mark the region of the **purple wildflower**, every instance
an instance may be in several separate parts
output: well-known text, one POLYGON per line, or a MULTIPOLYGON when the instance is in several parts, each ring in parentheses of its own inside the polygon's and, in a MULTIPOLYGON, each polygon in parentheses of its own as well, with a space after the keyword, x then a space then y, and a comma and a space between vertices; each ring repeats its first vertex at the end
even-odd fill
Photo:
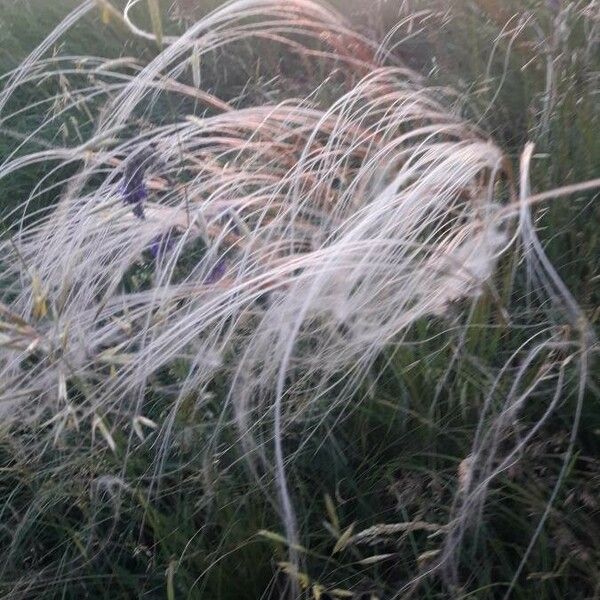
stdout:
POLYGON ((150 244, 149 249, 152 255, 155 259, 162 255, 170 249, 174 245, 175 240, 170 231, 167 234, 159 236, 153 239, 150 244))
POLYGON ((203 281, 204 284, 212 284, 216 283, 224 276, 226 269, 227 264, 225 259, 220 259, 203 281))
POLYGON ((119 190, 124 203, 133 206, 133 214, 140 219, 144 219, 145 217, 143 207, 143 202, 148 198, 148 190, 143 180, 137 181, 129 180, 122 183, 119 190))
POLYGON ((122 183, 119 189, 122 199, 125 204, 133 206, 133 214, 140 219, 145 219, 143 204, 148 196, 148 189, 145 183, 145 176, 147 169, 156 161, 152 148, 143 148, 128 159, 125 164, 122 183))

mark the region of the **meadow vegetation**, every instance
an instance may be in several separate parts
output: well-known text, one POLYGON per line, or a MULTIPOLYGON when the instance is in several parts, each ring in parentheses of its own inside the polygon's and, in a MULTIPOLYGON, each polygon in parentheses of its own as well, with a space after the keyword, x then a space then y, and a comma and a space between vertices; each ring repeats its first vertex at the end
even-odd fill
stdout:
POLYGON ((378 1, 250 0, 6 1, 0 6, 0 592, 5 598, 330 599, 455 598, 600 599, 600 383, 596 358, 600 303, 600 101, 600 5, 597 0, 378 1))

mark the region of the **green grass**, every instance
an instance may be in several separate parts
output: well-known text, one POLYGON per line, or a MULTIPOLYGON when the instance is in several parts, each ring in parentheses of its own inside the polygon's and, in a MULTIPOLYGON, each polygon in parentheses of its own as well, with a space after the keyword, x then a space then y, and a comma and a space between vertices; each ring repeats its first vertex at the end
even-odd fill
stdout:
MULTIPOLYGON (((270 474, 248 470, 248 460, 232 431, 215 441, 212 434, 219 411, 219 382, 215 382, 214 413, 198 414, 184 403, 158 479, 153 433, 127 456, 89 447, 90 432, 75 434, 44 452, 36 463, 24 462, 21 444, 36 432, 0 431, 0 594, 7 598, 150 598, 237 599, 280 598, 290 577, 307 584, 306 598, 346 598, 393 598, 419 566, 440 549, 442 536, 418 530, 381 537, 376 544, 340 543, 351 526, 354 534, 380 523, 446 522, 459 481, 460 464, 469 454, 486 386, 494 372, 535 328, 540 314, 528 314, 523 331, 507 328, 491 292, 478 300, 464 340, 447 330, 448 323, 420 322, 410 336, 414 342, 380 357, 377 386, 356 391, 361 400, 349 411, 333 411, 317 425, 300 426, 286 438, 287 454, 296 453, 288 471, 301 530, 301 575, 285 574, 287 554, 276 506, 269 500, 270 474), (447 336, 443 350, 426 340, 436 335, 447 336)), ((532 60, 528 46, 509 55, 504 85, 497 91, 504 67, 506 43, 501 43, 486 82, 487 58, 500 26, 472 3, 463 2, 435 34, 422 34, 401 50, 436 84, 457 87, 465 113, 480 123, 515 160, 528 139, 538 144, 531 180, 539 191, 599 176, 600 162, 597 55, 583 59, 586 33, 577 22, 555 58, 561 73, 545 129, 539 128, 545 80, 543 59, 532 60)), ((554 505, 510 597, 525 600, 598 598, 600 593, 600 418, 597 367, 592 363, 592 387, 587 391, 576 446, 554 505)), ((464 587, 453 591, 458 598, 501 599, 548 502, 561 467, 573 423, 575 397, 571 393, 534 439, 529 453, 493 482, 482 524, 470 535, 459 564, 464 587)), ((549 256, 597 331, 600 318, 600 242, 597 231, 600 215, 598 196, 588 192, 543 206, 539 226, 549 256)), ((0 73, 17 64, 45 35, 69 3, 32 3, 26 8, 11 2, 1 7, 0 73)), ((67 40, 69 51, 106 56, 135 55, 145 60, 156 50, 102 24, 96 14, 77 27, 67 40)), ((512 263, 507 258, 493 282, 499 297, 518 307, 526 304, 524 281, 509 282, 512 263)), ((0 195, 3 211, 17 203, 41 175, 32 169, 1 184, 0 195)), ((521 428, 536 422, 549 402, 549 389, 542 388, 521 415, 521 428)), ((229 80, 214 66, 214 86, 229 87, 236 98, 243 73, 232 67, 229 80)), ((414 595, 419 598, 448 598, 437 578, 425 579, 414 595)), ((154 420, 165 414, 169 397, 157 392, 152 402, 154 420)), ((543 2, 535 4, 540 23, 549 31, 553 24, 543 2)), ((176 383, 181 374, 171 369, 156 386, 176 383)), ((18 124, 22 134, 34 125, 26 119, 18 124)))

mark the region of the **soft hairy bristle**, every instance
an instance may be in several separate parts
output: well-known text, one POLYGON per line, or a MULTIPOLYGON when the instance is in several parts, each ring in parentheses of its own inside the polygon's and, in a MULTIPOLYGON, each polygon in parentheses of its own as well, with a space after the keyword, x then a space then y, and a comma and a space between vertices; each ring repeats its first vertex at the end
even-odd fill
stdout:
MULTIPOLYGON (((527 190, 523 192, 522 209, 506 210, 512 184, 506 155, 487 136, 456 114, 442 90, 428 89, 422 79, 355 32, 338 12, 310 0, 237 0, 196 21, 182 36, 164 36, 162 52, 142 68, 136 62, 42 58, 53 42, 49 40, 13 73, 0 96, 0 107, 9 107, 17 87, 56 78, 57 95, 48 101, 48 116, 38 131, 54 127, 60 115, 85 109, 95 126, 84 129, 77 145, 29 152, 24 141, 0 164, 0 178, 36 162, 58 169, 75 165, 52 208, 33 215, 28 208, 33 199, 52 189, 42 181, 15 213, 20 225, 0 247, 3 338, 7 347, 0 356, 0 410, 3 420, 39 428, 35 450, 84 422, 112 448, 116 431, 141 422, 151 426, 146 407, 150 385, 164 369, 183 362, 186 372, 173 391, 169 412, 159 424, 163 436, 158 455, 167 445, 180 406, 193 393, 199 409, 216 376, 227 383, 222 414, 231 414, 247 449, 266 443, 263 455, 276 474, 281 512, 289 538, 296 543, 296 522, 287 483, 283 442, 288 426, 352 401, 374 361, 389 344, 401 344, 419 319, 444 317, 458 302, 479 296, 500 258, 523 234, 534 277, 578 319, 577 309, 546 263, 527 215, 527 190), (280 84, 262 81, 262 95, 242 101, 221 98, 185 81, 203 56, 247 40, 263 40, 293 55, 302 73, 321 68, 320 81, 291 76, 287 94, 280 84)), ((482 470, 467 476, 444 560, 448 561, 469 516, 478 511, 490 476, 499 469, 494 459, 500 433, 528 394, 516 384, 501 414, 477 438, 473 451, 482 470)), ((138 36, 155 39, 132 21, 136 2, 130 1, 123 19, 138 36)), ((82 4, 56 31, 59 36, 93 4, 82 4)), ((557 341, 545 339, 532 352, 531 359, 557 341)), ((18 114, 5 111, 5 124, 18 114)))

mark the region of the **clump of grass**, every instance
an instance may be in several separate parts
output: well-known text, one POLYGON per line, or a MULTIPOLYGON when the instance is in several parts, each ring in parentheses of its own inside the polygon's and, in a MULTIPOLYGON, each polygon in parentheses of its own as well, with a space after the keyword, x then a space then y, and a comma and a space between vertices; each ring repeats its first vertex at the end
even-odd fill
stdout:
MULTIPOLYGON (((377 362, 392 348, 400 354, 426 341, 429 359, 456 343, 437 379, 426 412, 435 410, 476 320, 493 319, 495 329, 514 339, 503 363, 478 369, 480 396, 471 446, 455 469, 458 486, 445 495, 455 502, 438 523, 410 517, 400 526, 376 522, 360 531, 341 525, 330 500, 326 505, 336 554, 397 533, 434 532, 444 541, 435 548, 421 548, 397 589, 408 591, 432 571, 444 573, 446 583, 456 586, 461 582, 464 541, 483 516, 491 485, 514 463, 574 389, 577 421, 540 526, 545 522, 570 463, 583 404, 592 338, 586 318, 546 256, 532 221, 530 205, 542 201, 530 191, 532 145, 524 148, 517 181, 508 154, 477 126, 457 113, 448 90, 433 88, 389 53, 358 33, 333 9, 304 0, 285 3, 258 0, 233 2, 199 20, 181 34, 159 31, 156 11, 151 31, 134 21, 135 2, 128 3, 121 23, 139 37, 160 42, 156 55, 145 65, 131 59, 41 58, 50 41, 6 77, 0 100, 5 125, 20 118, 22 108, 11 108, 18 92, 44 80, 50 92, 33 110, 49 110, 34 137, 68 122, 74 127, 74 143, 32 153, 18 143, 0 166, 0 178, 36 163, 52 170, 9 217, 16 224, 1 247, 4 351, 0 359, 2 416, 11 433, 23 440, 22 456, 44 456, 64 447, 64 463, 86 462, 88 444, 124 473, 133 473, 138 452, 148 471, 145 492, 152 498, 168 485, 174 448, 192 462, 210 460, 216 447, 237 448, 266 495, 264 512, 281 518, 286 536, 262 535, 287 549, 280 563, 295 592, 344 594, 303 571, 312 561, 302 542, 297 508, 288 475, 328 422, 346 418, 364 404, 387 369, 377 362), (292 76, 275 65, 272 79, 256 76, 254 93, 223 97, 202 87, 202 66, 218 52, 264 42, 280 47, 296 70, 292 76), (531 289, 525 334, 516 326, 522 307, 510 298, 520 256, 531 289), (531 398, 543 393, 553 398, 528 431, 517 431, 516 424, 531 398), (35 214, 28 208, 38 196, 57 190, 57 202, 35 214), (492 278, 499 263, 507 284, 497 291, 492 278), (426 323, 435 323, 440 331, 427 340, 426 323)), ((105 478, 98 472, 90 477, 120 509, 124 497, 136 497, 126 476, 105 478)), ((394 552, 358 558, 362 568, 387 561, 394 552)), ((78 9, 55 31, 61 36, 90 4, 78 9)), ((87 506, 92 540, 100 516, 87 506)), ((174 567, 168 558, 168 590, 173 590, 174 567)), ((148 520, 158 521, 150 504, 143 506, 148 520)), ((593 189, 594 182, 562 191, 593 189)), ((214 484, 202 477, 203 491, 214 484)))

